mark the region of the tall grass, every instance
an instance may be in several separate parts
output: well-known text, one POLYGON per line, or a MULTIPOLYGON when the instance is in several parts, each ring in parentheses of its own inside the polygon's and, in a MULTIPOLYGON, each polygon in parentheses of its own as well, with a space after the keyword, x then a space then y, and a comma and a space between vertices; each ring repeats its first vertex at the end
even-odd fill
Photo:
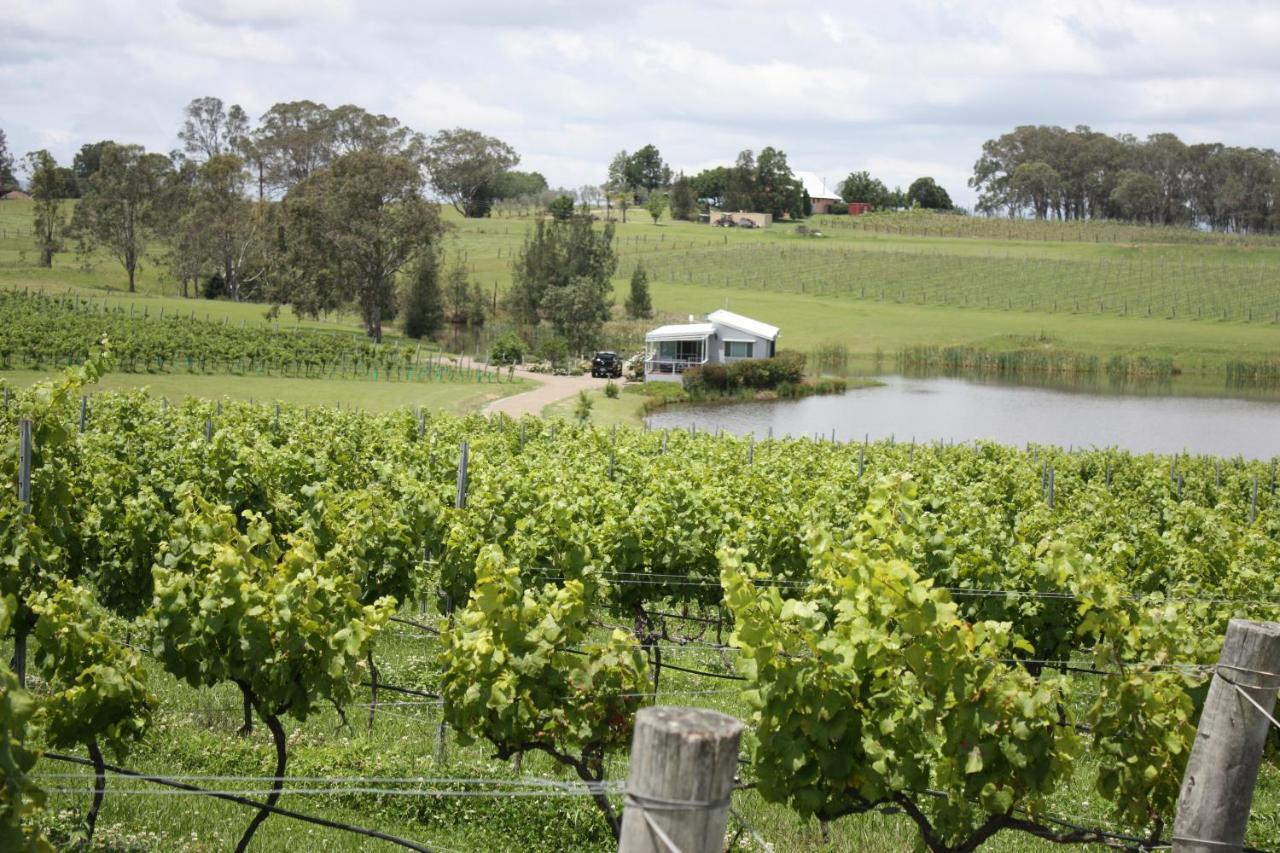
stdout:
POLYGON ((1111 378, 1169 379, 1179 372, 1172 360, 1114 355, 1104 362, 1099 356, 1071 351, 1021 349, 1005 351, 996 351, 970 346, 943 347, 929 346, 916 346, 904 349, 899 355, 899 365, 905 369, 927 368, 958 372, 963 371, 1006 375, 1033 374, 1094 376, 1104 374, 1111 378))

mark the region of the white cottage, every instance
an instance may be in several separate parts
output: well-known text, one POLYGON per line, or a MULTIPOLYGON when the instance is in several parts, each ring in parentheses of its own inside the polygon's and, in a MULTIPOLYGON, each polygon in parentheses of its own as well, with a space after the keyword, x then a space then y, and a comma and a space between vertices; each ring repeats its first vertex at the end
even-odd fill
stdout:
POLYGON ((646 333, 645 381, 681 381, 683 372, 690 367, 714 363, 728 363, 756 358, 770 358, 775 354, 780 328, 725 310, 718 310, 706 315, 704 322, 663 326, 646 333))

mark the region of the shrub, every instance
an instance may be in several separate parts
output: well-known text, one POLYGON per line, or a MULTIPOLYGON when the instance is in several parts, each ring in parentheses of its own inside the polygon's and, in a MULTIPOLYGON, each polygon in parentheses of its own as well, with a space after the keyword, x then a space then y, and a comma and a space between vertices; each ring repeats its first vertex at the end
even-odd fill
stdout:
POLYGON ((734 367, 720 364, 711 363, 686 370, 683 375, 683 387, 689 391, 701 391, 726 392, 739 385, 732 371, 734 367))
POLYGON ((581 423, 586 423, 590 418, 593 406, 593 402, 584 390, 580 390, 577 399, 575 406, 574 413, 575 418, 581 423))
POLYGON ((806 364, 806 357, 804 353, 792 350, 783 350, 776 353, 773 358, 763 361, 768 367, 774 385, 789 382, 795 383, 803 380, 806 364))
POLYGON ((496 340, 491 351, 491 363, 499 365, 513 365, 523 362, 525 349, 525 343, 515 332, 508 332, 496 340))
POLYGON ((536 351, 537 357, 554 365, 558 365, 567 360, 569 353, 568 343, 562 338, 557 336, 544 339, 538 345, 536 351))
POLYGON ((614 399, 618 398, 619 394, 619 386, 614 381, 610 380, 606 384, 604 390, 605 395, 607 398, 614 399))

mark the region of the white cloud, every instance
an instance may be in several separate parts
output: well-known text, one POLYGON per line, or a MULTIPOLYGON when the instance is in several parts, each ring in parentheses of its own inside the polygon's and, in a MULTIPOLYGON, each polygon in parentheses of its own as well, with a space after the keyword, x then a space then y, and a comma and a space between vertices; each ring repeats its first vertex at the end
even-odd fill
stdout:
POLYGON ((1248 2, 1193 3, 1188 0, 1056 0, 1055 4, 961 0, 777 4, 760 0, 558 2, 370 0, 180 0, 95 4, 82 0, 11 0, 6 10, 6 49, 0 56, 1 121, 16 152, 47 146, 65 160, 82 144, 102 138, 135 141, 164 152, 173 146, 183 106, 194 97, 213 94, 259 114, 277 101, 307 98, 331 104, 353 103, 394 116, 423 132, 471 125, 510 142, 552 183, 572 187, 601 180, 612 153, 654 142, 677 170, 731 162, 739 150, 773 145, 786 151, 792 166, 837 181, 853 169, 869 168, 892 186, 931 173, 962 203, 973 199, 965 184, 982 141, 1024 123, 1087 124, 1110 133, 1172 131, 1191 141, 1271 146, 1280 115, 1280 6, 1248 2))

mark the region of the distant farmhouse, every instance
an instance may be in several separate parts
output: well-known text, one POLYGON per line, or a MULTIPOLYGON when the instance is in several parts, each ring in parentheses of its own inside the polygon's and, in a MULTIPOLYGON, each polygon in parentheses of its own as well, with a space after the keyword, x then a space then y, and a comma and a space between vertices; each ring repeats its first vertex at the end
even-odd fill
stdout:
POLYGON ((645 381, 681 381, 683 372, 689 368, 710 363, 730 363, 749 359, 772 358, 775 354, 780 328, 725 310, 717 310, 705 316, 704 321, 687 323, 662 326, 646 333, 645 381))
POLYGON ((31 196, 28 194, 20 190, 13 190, 11 191, 0 195, 0 200, 31 200, 31 196))
POLYGON ((801 181, 805 191, 810 197, 813 215, 829 214, 834 206, 843 202, 839 194, 828 188, 824 179, 811 172, 796 172, 794 176, 801 181))

